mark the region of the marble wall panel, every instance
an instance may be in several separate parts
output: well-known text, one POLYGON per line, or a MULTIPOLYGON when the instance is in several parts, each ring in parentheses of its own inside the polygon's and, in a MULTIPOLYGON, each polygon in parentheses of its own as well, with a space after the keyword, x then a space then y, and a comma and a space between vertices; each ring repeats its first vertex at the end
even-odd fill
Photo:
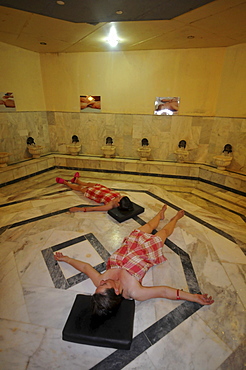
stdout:
POLYGON ((0 130, 1 136, 0 151, 6 151, 12 154, 10 158, 10 163, 14 163, 30 157, 26 149, 26 140, 29 135, 35 138, 36 143, 43 146, 43 156, 50 151, 54 152, 67 153, 66 145, 71 142, 72 135, 76 134, 79 138, 82 145, 82 155, 102 155, 101 148, 107 136, 111 136, 116 146, 116 156, 122 158, 130 158, 138 160, 138 154, 137 150, 141 144, 142 138, 146 137, 149 141, 151 149, 151 160, 170 161, 176 162, 174 152, 178 146, 179 141, 183 139, 187 141, 187 147, 190 151, 189 160, 193 163, 203 163, 215 167, 213 157, 223 151, 225 144, 230 143, 233 147, 233 159, 229 169, 246 173, 246 152, 245 148, 246 136, 246 120, 237 118, 178 116, 166 116, 99 113, 43 112, 20 112, 6 113, 2 112, 0 116, 0 130))
POLYGON ((225 171, 220 171, 223 173, 212 173, 211 180, 213 182, 217 184, 219 184, 224 185, 226 180, 226 176, 223 172, 225 171))
POLYGON ((210 180, 211 182, 212 173, 213 172, 209 171, 209 169, 206 169, 200 168, 199 173, 199 177, 206 180, 210 180))
POLYGON ((183 176, 190 176, 190 165, 185 164, 181 166, 177 164, 176 167, 176 175, 183 176))
POLYGON ((244 192, 246 192, 246 178, 245 181, 241 180, 241 181, 240 189, 238 189, 244 192))
POLYGON ((4 183, 9 182, 13 180, 14 180, 14 172, 12 168, 9 168, 9 170, 6 170, 6 166, 5 168, 0 168, 0 183, 4 183))
POLYGON ((241 187, 241 179, 234 178, 229 176, 226 176, 225 181, 225 186, 232 187, 230 188, 240 189, 241 187))
POLYGON ((24 164, 24 165, 26 168, 26 174, 28 175, 38 172, 39 169, 38 162, 34 163, 35 162, 31 163, 29 161, 24 164))

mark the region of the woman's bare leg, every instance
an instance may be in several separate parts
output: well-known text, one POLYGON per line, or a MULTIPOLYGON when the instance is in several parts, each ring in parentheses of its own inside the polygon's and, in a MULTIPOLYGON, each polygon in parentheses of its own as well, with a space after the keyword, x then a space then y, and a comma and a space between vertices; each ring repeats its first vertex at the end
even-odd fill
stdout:
POLYGON ((74 183, 82 186, 87 187, 95 185, 95 183, 85 182, 84 182, 80 180, 78 179, 80 178, 76 178, 74 183))
POLYGON ((166 238, 172 234, 176 225, 177 221, 184 216, 185 213, 184 210, 179 210, 176 215, 169 221, 169 223, 165 225, 162 229, 155 234, 156 235, 160 237, 163 241, 164 243, 166 239, 166 238))
POLYGON ((144 231, 142 232, 150 233, 155 229, 156 229, 159 224, 160 220, 163 220, 165 216, 165 212, 167 208, 167 205, 164 205, 160 211, 157 214, 154 218, 144 225, 139 228, 139 230, 144 231))
POLYGON ((70 189, 75 190, 77 191, 85 192, 86 188, 85 189, 84 191, 83 190, 79 184, 71 183, 65 180, 64 181, 64 185, 68 186, 70 189))

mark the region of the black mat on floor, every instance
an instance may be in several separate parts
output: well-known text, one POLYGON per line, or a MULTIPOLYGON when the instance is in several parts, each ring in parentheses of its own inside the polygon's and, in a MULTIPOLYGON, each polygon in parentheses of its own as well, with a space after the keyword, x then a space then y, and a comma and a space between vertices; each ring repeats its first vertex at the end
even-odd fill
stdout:
POLYGON ((130 350, 132 339, 135 308, 135 301, 125 299, 122 301, 116 314, 99 325, 93 321, 92 323, 91 302, 91 296, 87 295, 78 294, 75 300, 62 333, 62 339, 66 341, 96 346, 130 350))
POLYGON ((108 214, 115 219, 120 223, 129 219, 139 214, 144 212, 144 208, 140 206, 133 202, 132 201, 133 208, 132 210, 128 210, 124 211, 119 208, 120 207, 114 208, 108 211, 108 214))

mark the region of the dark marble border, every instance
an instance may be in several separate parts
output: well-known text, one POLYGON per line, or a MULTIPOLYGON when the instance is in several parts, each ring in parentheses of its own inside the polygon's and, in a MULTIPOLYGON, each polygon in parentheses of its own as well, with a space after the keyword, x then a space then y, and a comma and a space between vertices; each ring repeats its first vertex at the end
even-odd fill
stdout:
MULTIPOLYGON (((169 333, 185 320, 191 316, 198 310, 203 307, 197 303, 185 301, 173 310, 133 338, 130 350, 127 351, 123 350, 117 350, 97 364, 89 370, 107 370, 111 367, 115 370, 121 370, 150 347, 156 343, 169 333)), ((174 243, 167 239, 165 244, 180 257, 184 273, 190 293, 201 293, 197 279, 190 259, 189 255, 174 243)), ((133 218, 142 225, 146 223, 139 217, 137 216, 133 218)), ((155 234, 156 230, 152 233, 155 234)))
POLYGON ((199 177, 188 176, 182 175, 162 174, 150 173, 146 173, 131 171, 108 170, 84 168, 76 167, 54 166, 47 169, 40 171, 34 173, 11 181, 0 184, 0 188, 4 186, 12 184, 17 182, 43 173, 55 169, 59 169, 74 170, 86 172, 106 173, 121 174, 139 176, 153 177, 166 178, 183 179, 190 180, 199 181, 216 187, 239 195, 246 196, 245 192, 222 185, 199 177))
POLYGON ((39 175, 46 172, 56 169, 56 167, 54 166, 43 170, 38 171, 28 175, 20 177, 21 178, 16 179, 3 183, 0 184, 0 188, 5 186, 13 184, 26 179, 33 177, 37 175, 39 175))
MULTIPOLYGON (((2 227, 0 227, 0 235, 8 229, 14 228, 17 227, 24 225, 28 223, 37 221, 54 216, 60 214, 65 213, 69 211, 69 207, 61 210, 52 212, 51 213, 39 216, 11 224, 6 225, 2 227)), ((197 222, 203 225, 224 237, 229 240, 235 243, 236 243, 234 237, 203 220, 186 211, 185 214, 192 219, 197 222)), ((141 192, 147 194, 152 197, 169 206, 176 210, 180 210, 181 208, 162 198, 148 191, 143 190, 139 190, 133 189, 135 190, 127 189, 114 189, 123 192, 123 191, 132 192, 141 192)), ((87 207, 91 206, 93 207, 95 205, 87 204, 79 204, 81 205, 77 205, 77 207, 87 207)), ((138 216, 137 216, 132 219, 139 220, 138 216)))
MULTIPOLYGON (((111 367, 118 370, 124 367, 161 339, 203 306, 190 302, 184 302, 139 334, 132 340, 131 348, 127 351, 123 350, 117 350, 97 364, 91 369, 107 369, 111 367)), ((85 240, 87 239, 105 262, 94 267, 97 271, 101 272, 105 270, 107 260, 110 254, 92 233, 81 236, 53 246, 42 251, 42 254, 55 287, 59 289, 67 289, 89 278, 83 273, 79 273, 66 280, 59 265, 54 259, 53 253, 57 251, 85 240)), ((167 239, 165 243, 170 249, 180 257, 185 277, 190 293, 201 293, 199 286, 189 255, 174 243, 167 239)), ((133 217, 141 226, 147 223, 138 216, 133 217)), ((153 230, 154 235, 158 230, 153 230)))
MULTIPOLYGON (((190 194, 205 201, 220 207, 221 208, 226 210, 234 214, 239 216, 245 223, 246 221, 246 216, 240 213, 222 205, 210 200, 206 198, 201 196, 202 195, 195 194, 188 192, 182 192, 182 194, 190 194)), ((176 194, 174 193, 179 193, 179 191, 171 191, 171 193, 176 194)), ((245 207, 241 205, 237 205, 240 206, 238 207, 245 208, 245 207)), ((226 201, 228 202, 233 203, 228 200, 226 201)), ((221 200, 223 200, 222 198, 221 200)), ((235 204, 234 202, 233 204, 235 204)))
POLYGON ((9 206, 21 203, 32 200, 35 200, 42 199, 43 196, 47 197, 52 196, 56 194, 57 194, 65 192, 71 191, 71 189, 62 189, 64 190, 55 191, 51 193, 43 194, 38 196, 27 198, 21 200, 9 202, 4 204, 0 204, 0 208, 9 206))
POLYGON ((89 233, 84 235, 53 246, 43 250, 42 251, 43 256, 52 280, 54 284, 55 288, 62 289, 67 289, 89 278, 82 272, 66 279, 58 263, 54 259, 54 252, 58 251, 75 244, 87 240, 100 256, 104 261, 104 262, 93 267, 99 272, 103 272, 106 268, 106 262, 110 255, 108 252, 92 233, 89 233))
MULTIPOLYGON (((140 355, 157 342, 164 337, 203 306, 201 306, 193 302, 184 302, 180 305, 139 334, 133 338, 130 350, 128 351, 121 350, 117 350, 97 364, 89 370, 107 370, 112 367, 115 370, 120 370, 122 369, 140 355)), ((163 370, 165 367, 163 364, 163 370)))
MULTIPOLYGON (((156 343, 199 309, 203 307, 192 302, 183 302, 180 305, 149 327, 135 337, 132 342, 131 349, 127 351, 117 350, 93 367, 93 369, 107 369, 111 367, 115 369, 121 369, 131 362, 138 356, 142 354, 148 348, 156 343)), ((68 279, 65 278, 59 266, 54 259, 53 254, 56 251, 75 244, 84 240, 88 240, 93 247, 105 262, 94 267, 101 273, 105 269, 105 265, 108 258, 109 254, 103 246, 95 237, 92 233, 81 236, 53 246, 42 251, 43 257, 55 287, 59 289, 66 289, 79 283, 88 278, 84 273, 79 273, 68 279)), ((167 239, 165 243, 168 247, 180 257, 182 266, 190 293, 200 293, 200 289, 189 255, 174 243, 167 239)), ((68 208, 55 212, 19 222, 5 227, 5 229, 15 227, 66 212, 68 208)), ((131 190, 134 192, 142 192, 160 201, 169 205, 173 208, 179 210, 178 207, 147 191, 131 190)), ((186 213, 187 216, 208 227, 213 228, 217 233, 216 228, 211 226, 189 213, 186 213)), ((133 217, 141 226, 146 223, 138 216, 133 217)), ((127 192, 132 192, 128 188, 127 192)), ((224 233, 224 237, 228 236, 224 233)), ((122 191, 122 189, 117 190, 122 191)))

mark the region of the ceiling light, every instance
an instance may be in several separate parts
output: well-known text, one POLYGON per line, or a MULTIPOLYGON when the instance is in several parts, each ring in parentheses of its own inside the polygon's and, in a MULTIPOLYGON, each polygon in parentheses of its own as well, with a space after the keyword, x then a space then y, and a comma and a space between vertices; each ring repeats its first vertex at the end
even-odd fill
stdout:
POLYGON ((40 42, 40 45, 47 45, 47 43, 45 42, 40 42))
POLYGON ((121 10, 117 10, 116 13, 116 14, 120 15, 123 14, 123 11, 121 10))
POLYGON ((65 5, 65 2, 61 0, 57 0, 56 3, 59 5, 65 5))
POLYGON ((106 41, 113 47, 117 46, 118 42, 119 42, 119 38, 118 38, 116 30, 114 26, 112 26, 110 30, 109 36, 108 37, 106 41))

